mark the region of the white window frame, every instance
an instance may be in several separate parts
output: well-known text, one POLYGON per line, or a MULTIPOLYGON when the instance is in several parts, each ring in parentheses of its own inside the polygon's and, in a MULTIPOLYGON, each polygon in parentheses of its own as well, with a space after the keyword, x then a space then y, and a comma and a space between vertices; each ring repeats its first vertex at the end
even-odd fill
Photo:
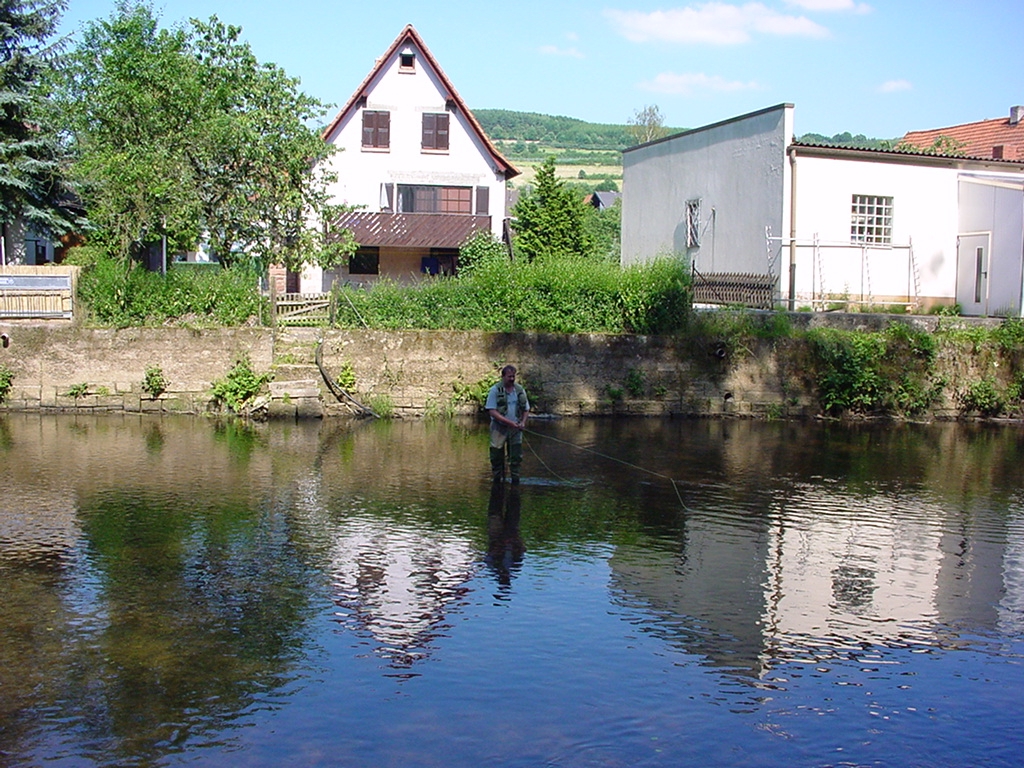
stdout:
POLYGON ((851 217, 850 234, 852 243, 868 245, 892 245, 893 203, 893 196, 855 194, 851 198, 851 217))

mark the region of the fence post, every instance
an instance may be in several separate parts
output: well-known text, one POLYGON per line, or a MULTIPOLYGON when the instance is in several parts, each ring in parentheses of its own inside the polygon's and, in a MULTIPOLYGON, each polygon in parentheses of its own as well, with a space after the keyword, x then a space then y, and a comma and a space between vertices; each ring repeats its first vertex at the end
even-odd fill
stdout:
POLYGON ((269 280, 270 296, 270 324, 271 328, 276 328, 277 322, 277 282, 276 277, 272 273, 269 280))

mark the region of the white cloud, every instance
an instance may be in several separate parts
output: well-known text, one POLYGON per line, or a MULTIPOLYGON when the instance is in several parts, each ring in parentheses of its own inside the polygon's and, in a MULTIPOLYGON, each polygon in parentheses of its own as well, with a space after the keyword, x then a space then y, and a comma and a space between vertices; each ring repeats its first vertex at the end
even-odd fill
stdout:
POLYGON ((623 36, 634 42, 660 41, 678 43, 706 43, 720 45, 731 45, 749 42, 753 33, 820 38, 829 37, 828 29, 805 17, 782 14, 758 2, 736 5, 717 2, 710 2, 689 7, 646 13, 634 11, 606 10, 605 14, 623 36))
POLYGON ((548 55, 569 57, 582 59, 586 57, 582 53, 574 47, 566 48, 563 49, 553 45, 544 45, 539 48, 539 51, 543 54, 548 55))
POLYGON ((789 5, 796 6, 805 10, 821 12, 836 11, 852 11, 856 13, 868 13, 872 10, 871 6, 865 3, 858 3, 853 0, 786 0, 789 5))
POLYGON ((883 83, 876 89, 881 93, 891 93, 903 91, 907 91, 912 89, 912 85, 909 81, 901 79, 896 80, 890 80, 883 83))
POLYGON ((673 95, 691 95, 696 91, 731 92, 759 88, 755 82, 745 82, 727 80, 719 76, 711 76, 701 73, 677 73, 665 72, 657 75, 654 79, 640 83, 639 87, 644 90, 673 95))

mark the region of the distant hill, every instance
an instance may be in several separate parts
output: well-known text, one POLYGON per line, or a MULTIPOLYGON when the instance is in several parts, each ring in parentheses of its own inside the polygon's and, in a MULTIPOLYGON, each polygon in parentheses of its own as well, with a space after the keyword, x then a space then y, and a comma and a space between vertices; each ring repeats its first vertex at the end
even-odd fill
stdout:
POLYGON ((538 143, 554 148, 621 151, 633 143, 627 125, 598 124, 563 116, 553 116, 536 113, 496 109, 482 109, 472 111, 489 137, 493 140, 505 143, 538 143))
MULTIPOLYGON (((575 118, 499 109, 478 109, 473 112, 489 137, 508 149, 521 142, 527 149, 531 146, 557 150, 621 151, 634 144, 627 124, 605 124, 591 123, 575 118)), ((894 140, 869 138, 861 134, 855 135, 845 132, 830 137, 815 133, 802 134, 798 140, 809 143, 870 148, 883 148, 894 140)), ((687 129, 666 127, 669 136, 687 129)), ((526 154, 534 155, 535 151, 526 154)))

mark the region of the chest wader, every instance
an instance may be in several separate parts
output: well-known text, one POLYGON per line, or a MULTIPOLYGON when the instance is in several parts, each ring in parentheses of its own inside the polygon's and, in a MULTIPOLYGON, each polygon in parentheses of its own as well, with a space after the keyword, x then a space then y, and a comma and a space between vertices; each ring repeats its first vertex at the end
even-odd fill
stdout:
MULTIPOLYGON (((504 477, 505 455, 507 445, 508 460, 512 482, 519 483, 522 458, 522 432, 518 430, 513 431, 501 424, 491 423, 490 459, 493 481, 501 481, 504 477)), ((497 410, 502 416, 507 416, 508 408, 508 396, 503 387, 499 387, 497 398, 497 410)), ((525 391, 520 385, 515 384, 515 393, 517 400, 517 415, 521 415, 526 410, 525 403, 526 398, 525 391)))

